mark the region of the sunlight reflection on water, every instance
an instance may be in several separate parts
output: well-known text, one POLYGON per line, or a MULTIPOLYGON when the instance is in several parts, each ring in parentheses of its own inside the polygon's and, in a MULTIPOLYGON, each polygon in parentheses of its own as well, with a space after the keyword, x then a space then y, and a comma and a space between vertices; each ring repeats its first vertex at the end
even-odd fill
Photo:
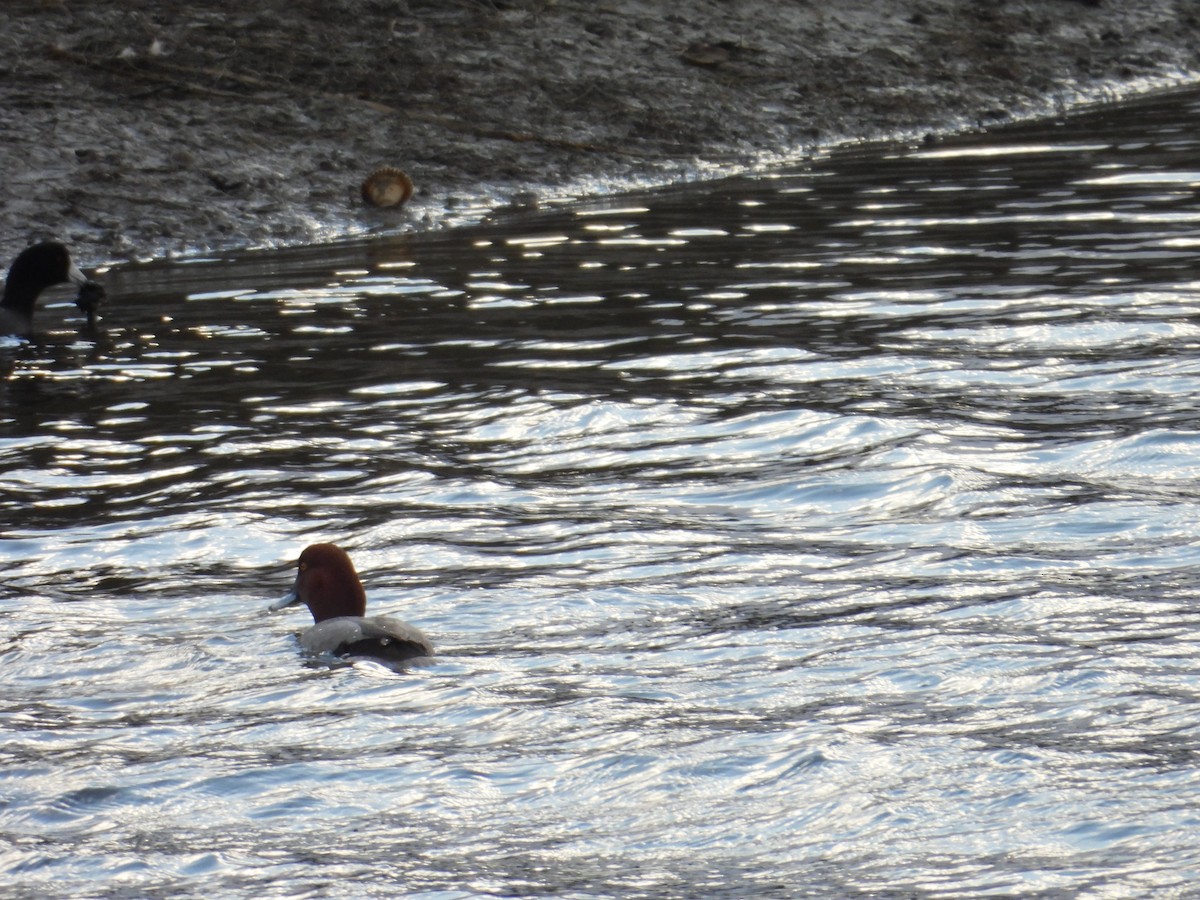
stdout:
POLYGON ((95 341, 80 338, 69 305, 44 309, 42 341, 1 345, 0 492, 8 525, 0 545, 0 641, 9 674, 1 728, 0 860, 19 896, 751 896, 1182 891, 1198 874, 1196 547, 1197 351, 1194 202, 1197 99, 1187 92, 922 148, 864 147, 790 170, 525 215, 456 232, 112 270, 104 327, 95 341), (352 550, 376 611, 401 615, 435 637, 441 661, 401 676, 369 662, 335 668, 302 660, 292 639, 305 615, 266 615, 300 548, 333 539, 352 550))

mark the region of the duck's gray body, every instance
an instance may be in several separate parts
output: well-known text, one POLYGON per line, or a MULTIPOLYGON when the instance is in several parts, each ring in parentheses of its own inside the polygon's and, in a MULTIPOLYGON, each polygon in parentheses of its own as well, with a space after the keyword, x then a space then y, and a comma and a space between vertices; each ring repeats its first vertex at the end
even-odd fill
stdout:
POLYGON ((316 655, 370 657, 399 662, 433 655, 432 643, 419 629, 400 620, 385 616, 362 617, 354 616, 341 616, 324 620, 314 625, 301 635, 300 644, 306 652, 316 655))

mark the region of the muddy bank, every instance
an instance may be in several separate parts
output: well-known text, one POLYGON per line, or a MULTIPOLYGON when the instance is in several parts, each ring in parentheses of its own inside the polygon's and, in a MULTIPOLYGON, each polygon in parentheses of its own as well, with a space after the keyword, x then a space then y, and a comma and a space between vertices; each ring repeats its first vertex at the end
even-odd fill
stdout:
POLYGON ((6 260, 33 239, 56 236, 69 242, 85 262, 191 252, 203 248, 308 242, 373 228, 427 228, 507 202, 720 172, 847 139, 986 125, 1095 97, 1183 79, 1200 67, 1200 4, 1191 0, 1038 0, 986 3, 970 0, 699 0, 691 2, 503 0, 223 0, 169 9, 154 0, 31 0, 9 4, 0 39, 0 103, 8 127, 0 151, 0 256, 6 260), (403 166, 416 180, 417 194, 404 210, 366 209, 359 196, 359 182, 380 165, 403 166))

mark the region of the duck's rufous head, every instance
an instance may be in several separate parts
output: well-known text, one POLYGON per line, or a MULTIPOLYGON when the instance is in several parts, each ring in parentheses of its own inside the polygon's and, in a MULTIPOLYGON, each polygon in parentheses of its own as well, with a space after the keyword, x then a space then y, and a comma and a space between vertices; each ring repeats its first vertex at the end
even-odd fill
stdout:
POLYGON ((291 592, 271 606, 272 610, 282 609, 295 603, 304 603, 309 609, 316 623, 339 616, 365 616, 366 599, 364 588, 347 553, 339 547, 329 542, 309 545, 299 557, 296 581, 291 592))

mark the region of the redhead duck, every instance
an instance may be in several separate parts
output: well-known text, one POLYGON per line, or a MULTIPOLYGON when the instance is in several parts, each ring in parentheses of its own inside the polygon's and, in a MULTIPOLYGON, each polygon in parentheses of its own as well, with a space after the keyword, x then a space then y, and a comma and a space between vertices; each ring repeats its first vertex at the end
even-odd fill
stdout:
POLYGON ((81 288, 75 304, 88 315, 89 325, 94 321, 95 310, 104 294, 102 287, 96 283, 88 280, 71 259, 68 249, 60 242, 46 241, 34 245, 21 252, 13 262, 8 273, 0 306, 0 334, 25 334, 31 330, 35 302, 43 290, 57 284, 70 282, 81 288))
POLYGON ((432 644, 420 630, 399 620, 384 616, 365 617, 366 600, 364 588, 347 553, 335 544, 321 543, 308 546, 299 557, 297 575, 293 590, 269 607, 272 612, 300 603, 307 605, 316 623, 300 636, 302 649, 311 654, 371 658, 398 663, 434 654, 432 644))

